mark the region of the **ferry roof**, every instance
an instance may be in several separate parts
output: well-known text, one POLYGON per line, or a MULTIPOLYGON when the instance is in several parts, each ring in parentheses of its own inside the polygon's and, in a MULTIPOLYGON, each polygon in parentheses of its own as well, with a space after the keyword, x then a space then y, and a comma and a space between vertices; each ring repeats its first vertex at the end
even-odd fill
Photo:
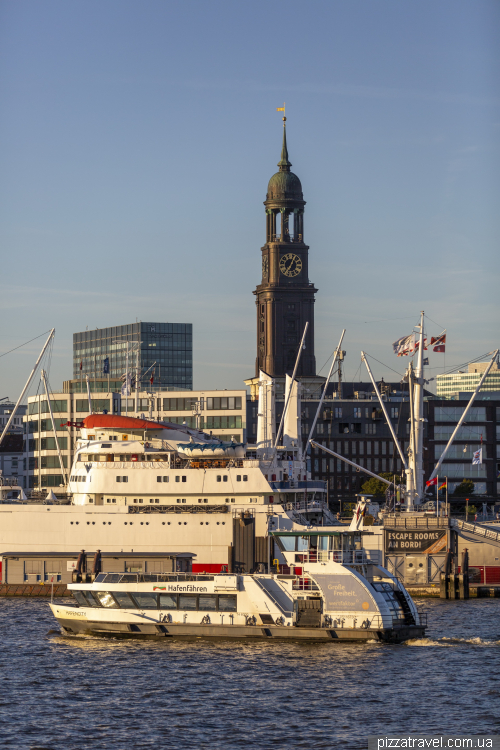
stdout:
MULTIPOLYGON (((107 414, 92 414, 83 420, 85 428, 90 429, 101 427, 108 429, 125 429, 148 430, 167 430, 174 429, 174 427, 161 423, 139 418, 107 414)), ((180 427, 176 425, 177 429, 180 427)))

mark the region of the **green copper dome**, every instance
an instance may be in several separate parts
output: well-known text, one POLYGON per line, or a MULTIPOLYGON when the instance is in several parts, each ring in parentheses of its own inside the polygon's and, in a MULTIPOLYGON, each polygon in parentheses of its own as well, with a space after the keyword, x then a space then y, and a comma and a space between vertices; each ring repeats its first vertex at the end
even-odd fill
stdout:
POLYGON ((279 200, 288 199, 303 200, 302 188, 300 180, 294 173, 287 171, 280 171, 273 175, 268 183, 267 200, 279 200))

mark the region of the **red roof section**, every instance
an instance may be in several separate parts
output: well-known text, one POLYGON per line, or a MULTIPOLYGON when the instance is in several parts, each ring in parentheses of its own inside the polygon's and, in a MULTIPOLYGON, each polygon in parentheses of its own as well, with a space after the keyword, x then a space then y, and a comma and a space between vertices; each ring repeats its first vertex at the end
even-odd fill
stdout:
POLYGON ((160 430, 172 429, 160 423, 138 418, 106 414, 94 414, 87 417, 83 420, 85 428, 88 429, 99 427, 110 429, 160 430))

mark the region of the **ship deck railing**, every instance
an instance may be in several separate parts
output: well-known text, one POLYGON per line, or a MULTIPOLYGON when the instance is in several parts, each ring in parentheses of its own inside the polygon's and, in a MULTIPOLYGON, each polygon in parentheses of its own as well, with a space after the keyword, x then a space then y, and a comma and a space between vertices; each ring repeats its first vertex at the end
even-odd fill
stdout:
POLYGON ((229 512, 230 506, 226 505, 196 504, 187 504, 163 505, 159 504, 149 505, 127 505, 128 513, 135 514, 195 514, 199 513, 208 514, 223 514, 229 512))
POLYGON ((185 573, 181 572, 161 573, 156 574, 152 573, 124 572, 126 573, 111 573, 99 573, 95 579, 95 583, 156 583, 160 582, 213 581, 215 575, 185 573))
POLYGON ((346 565, 361 565, 373 562, 368 555, 366 550, 333 550, 329 551, 319 550, 300 552, 295 553, 295 565, 306 563, 313 563, 334 562, 346 565))
POLYGON ((420 528, 425 529, 448 528, 449 524, 449 519, 446 517, 418 516, 402 514, 388 514, 384 516, 384 526, 392 528, 400 528, 411 529, 420 528))

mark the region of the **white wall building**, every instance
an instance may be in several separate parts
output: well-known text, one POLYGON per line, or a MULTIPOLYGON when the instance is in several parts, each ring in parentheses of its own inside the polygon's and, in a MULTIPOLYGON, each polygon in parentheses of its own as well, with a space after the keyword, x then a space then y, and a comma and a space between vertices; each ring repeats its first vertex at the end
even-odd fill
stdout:
MULTIPOLYGON (((468 365, 468 371, 449 374, 436 375, 437 393, 438 398, 449 398, 459 393, 472 393, 476 388, 489 363, 476 363, 468 365)), ((493 364, 489 374, 485 380, 481 390, 483 392, 491 392, 500 391, 500 369, 498 361, 493 364)))

